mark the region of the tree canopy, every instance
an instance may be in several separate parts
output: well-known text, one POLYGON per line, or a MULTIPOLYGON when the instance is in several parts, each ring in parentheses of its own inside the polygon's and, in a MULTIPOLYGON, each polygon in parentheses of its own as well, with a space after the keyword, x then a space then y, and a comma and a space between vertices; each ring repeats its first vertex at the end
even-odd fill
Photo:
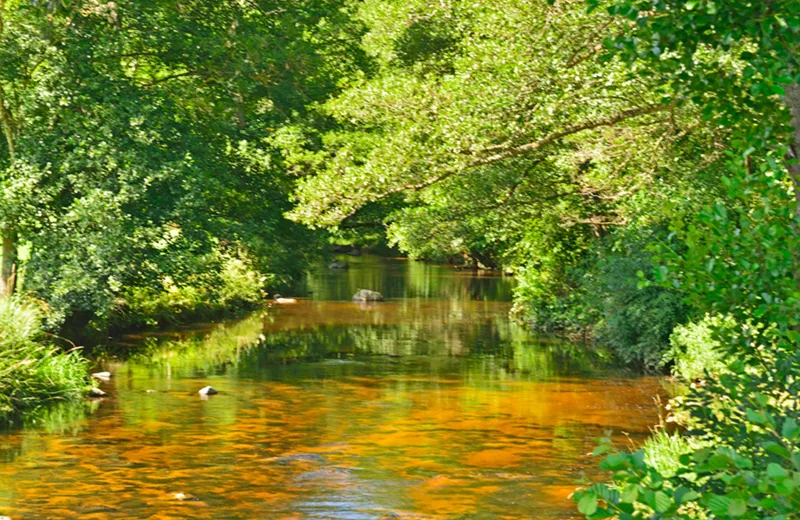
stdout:
POLYGON ((3 22, 0 37, 0 118, 6 139, 0 147, 0 216, 6 248, 4 281, 10 281, 17 248, 23 245, 29 258, 24 263, 25 290, 41 295, 58 309, 106 314, 114 309, 124 286, 161 286, 167 276, 178 283, 204 267, 196 260, 221 249, 245 248, 264 273, 296 274, 310 251, 315 235, 283 219, 291 186, 278 155, 268 139, 283 123, 304 119, 306 105, 321 101, 337 90, 338 78, 368 68, 369 60, 358 45, 362 25, 350 17, 342 1, 300 2, 289 5, 260 1, 214 4, 207 2, 88 2, 43 5, 11 0, 0 5, 3 22))

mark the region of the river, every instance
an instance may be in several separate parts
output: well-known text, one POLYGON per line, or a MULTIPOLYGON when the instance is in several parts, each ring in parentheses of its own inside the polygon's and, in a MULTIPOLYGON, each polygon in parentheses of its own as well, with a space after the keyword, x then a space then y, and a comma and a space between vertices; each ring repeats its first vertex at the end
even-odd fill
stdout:
POLYGON ((118 347, 131 353, 124 361, 107 360, 100 365, 114 374, 102 387, 110 396, 94 402, 52 407, 20 429, 0 434, 0 515, 21 518, 349 519, 411 518, 454 519, 576 519, 569 495, 585 477, 599 477, 595 460, 587 456, 603 432, 611 429, 623 443, 640 441, 658 418, 653 398, 660 393, 660 380, 606 367, 581 346, 535 338, 508 318, 513 278, 395 259, 349 258, 351 269, 336 271, 321 267, 310 275, 297 304, 277 305, 241 320, 121 338, 118 347), (388 301, 366 306, 348 301, 359 287, 382 291, 388 301), (208 384, 220 393, 203 400, 196 392, 208 384))

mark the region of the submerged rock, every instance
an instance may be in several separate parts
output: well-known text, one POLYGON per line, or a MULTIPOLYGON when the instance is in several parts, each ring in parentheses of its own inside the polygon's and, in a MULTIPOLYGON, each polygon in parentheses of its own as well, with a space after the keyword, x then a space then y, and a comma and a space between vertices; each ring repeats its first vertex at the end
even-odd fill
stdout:
POLYGON ((218 394, 217 390, 210 386, 206 386, 198 391, 198 395, 205 397, 218 394))
POLYGON ((385 299, 381 293, 375 291, 364 289, 359 289, 353 297, 352 300, 358 302, 367 302, 382 301, 385 299))
POLYGON ((346 269, 350 268, 348 263, 343 261, 335 260, 329 265, 329 269, 346 269))
POLYGON ((109 381, 112 375, 111 373, 107 371, 102 371, 104 372, 99 372, 91 374, 92 377, 102 381, 109 381))
POLYGON ((330 359, 321 362, 322 365, 343 365, 356 364, 361 365, 365 363, 353 360, 345 359, 330 359))
POLYGON ((315 453, 291 453, 267 459, 268 462, 272 462, 281 465, 287 465, 297 463, 312 463, 321 464, 325 462, 325 458, 320 455, 315 453))
POLYGON ((302 473, 296 477, 296 480, 304 481, 311 480, 336 480, 347 479, 352 475, 352 471, 348 468, 336 467, 331 467, 302 473))
POLYGON ((354 248, 346 252, 347 255, 356 257, 361 255, 362 254, 360 250, 356 248, 354 248))

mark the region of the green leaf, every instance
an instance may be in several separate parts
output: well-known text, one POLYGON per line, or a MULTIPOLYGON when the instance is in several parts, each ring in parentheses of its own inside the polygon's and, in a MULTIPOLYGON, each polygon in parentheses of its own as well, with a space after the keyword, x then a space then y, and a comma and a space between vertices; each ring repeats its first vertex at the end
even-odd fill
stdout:
POLYGON ((774 463, 769 463, 767 467, 767 471, 766 472, 769 477, 776 478, 785 477, 787 474, 786 470, 778 464, 774 463))
POLYGON ((674 496, 675 502, 678 504, 682 504, 690 502, 697 499, 700 496, 694 491, 689 489, 684 486, 681 486, 675 491, 674 496))
POLYGON ((745 501, 741 499, 735 499, 731 500, 727 510, 728 515, 732 517, 736 517, 743 516, 747 511, 747 505, 745 501))
POLYGON ((581 497, 578 503, 578 511, 587 516, 593 515, 597 510, 597 497, 592 493, 587 493, 581 497))
POLYGON ((621 502, 630 504, 635 502, 638 497, 639 493, 639 486, 635 484, 628 484, 623 490, 620 498, 621 502))
POLYGON ((781 457, 788 458, 790 457, 790 452, 784 447, 775 442, 770 441, 763 444, 763 448, 767 451, 771 453, 775 454, 781 457))
POLYGON ((719 516, 723 516, 728 514, 728 509, 730 505, 731 501, 729 498, 723 496, 717 495, 710 495, 705 501, 707 506, 715 515, 719 516))
POLYGON ((791 418, 787 418, 784 422, 783 426, 781 431, 782 435, 785 439, 792 440, 800 433, 800 429, 796 421, 791 418))
POLYGON ((655 506, 654 508, 656 512, 660 513, 664 513, 668 511, 672 506, 672 502, 671 498, 662 491, 656 491, 654 499, 655 506))
POLYGON ((606 453, 610 450, 610 447, 606 445, 603 445, 595 447, 592 453, 593 456, 598 456, 602 455, 606 453))
POLYGON ((749 421, 759 425, 763 425, 767 423, 767 421, 762 412, 757 412, 749 408, 747 408, 746 412, 746 416, 749 421))

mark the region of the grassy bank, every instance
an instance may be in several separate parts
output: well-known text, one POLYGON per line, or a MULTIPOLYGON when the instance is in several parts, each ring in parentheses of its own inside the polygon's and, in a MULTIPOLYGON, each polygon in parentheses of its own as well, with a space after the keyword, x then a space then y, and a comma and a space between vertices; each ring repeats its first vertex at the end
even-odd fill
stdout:
POLYGON ((50 402, 79 398, 85 395, 91 385, 88 375, 87 362, 77 349, 66 351, 48 344, 42 326, 42 315, 36 304, 15 299, 0 299, 0 421, 6 421, 23 411, 29 410, 50 402))

